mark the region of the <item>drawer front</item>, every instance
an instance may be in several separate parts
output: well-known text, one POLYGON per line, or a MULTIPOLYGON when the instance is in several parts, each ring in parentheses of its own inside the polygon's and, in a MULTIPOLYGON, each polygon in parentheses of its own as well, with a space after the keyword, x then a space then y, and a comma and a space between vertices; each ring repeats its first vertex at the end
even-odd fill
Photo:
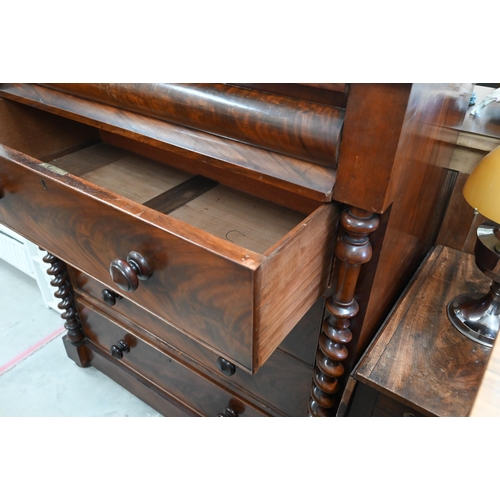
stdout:
MULTIPOLYGON (((255 375, 251 375, 237 367, 231 376, 221 373, 217 365, 220 354, 202 345, 156 316, 137 306, 125 298, 118 298, 112 307, 103 301, 102 290, 110 290, 91 277, 75 269, 71 269, 72 282, 78 297, 87 302, 91 302, 97 310, 102 311, 104 315, 114 317, 118 323, 128 325, 133 330, 137 325, 168 344, 177 355, 188 364, 193 360, 212 371, 212 376, 227 387, 232 387, 238 392, 244 390, 288 416, 305 416, 307 412, 307 405, 312 377, 312 367, 278 349, 273 354, 255 375)), ((302 320, 289 335, 298 336, 305 332, 302 320)))
POLYGON ((88 355, 90 360, 90 364, 130 392, 157 411, 165 417, 186 417, 199 416, 198 412, 194 412, 177 401, 173 402, 162 391, 144 384, 144 380, 133 372, 124 368, 123 364, 116 362, 108 356, 103 354, 99 348, 92 346, 88 351, 88 355))
MULTIPOLYGON (((373 387, 360 382, 355 385, 354 392, 346 416, 353 417, 413 417, 436 416, 423 410, 419 411, 415 408, 408 405, 401 401, 397 400, 373 387)), ((354 381, 350 378, 349 384, 354 381)))
POLYGON ((128 368, 136 372, 174 397, 187 407, 204 416, 217 416, 227 408, 231 408, 240 416, 267 416, 265 413, 243 401, 211 380, 192 370, 163 352, 157 347, 142 340, 133 333, 124 329, 100 314, 87 305, 78 302, 78 309, 87 337, 92 344, 109 353, 113 345, 118 346, 120 341, 125 342, 130 350, 123 353, 123 357, 120 362, 128 368))
MULTIPOLYGON (((109 286, 115 286, 110 273, 110 264, 116 271, 118 259, 123 273, 134 278, 139 287, 122 293, 133 302, 170 322, 196 340, 220 353, 227 359, 250 373, 255 373, 265 362, 326 288, 329 276, 339 208, 331 204, 321 206, 309 216, 294 223, 278 241, 259 254, 208 232, 188 221, 192 215, 206 212, 189 206, 184 218, 177 219, 122 197, 50 165, 38 161, 4 146, 0 146, 0 221, 60 258, 109 286), (133 266, 124 262, 132 256, 133 266)), ((250 203, 259 205, 260 201, 256 199, 250 203)), ((277 227, 267 222, 264 226, 277 227)))
MULTIPOLYGON (((65 183, 51 176, 51 172, 22 156, 19 163, 2 157, 0 145, 0 183, 3 196, 0 200, 0 220, 10 227, 62 259, 110 286, 115 286, 109 274, 110 263, 115 259, 125 259, 129 252, 136 251, 144 257, 153 271, 151 277, 132 292, 123 292, 133 301, 146 307, 151 311, 167 319, 197 338, 216 348, 229 358, 250 370, 252 365, 252 351, 253 276, 250 270, 138 217, 134 214, 139 208, 148 211, 145 207, 131 202, 127 212, 106 204, 103 199, 97 199, 89 186, 88 191, 71 175, 61 175, 65 183)), ((103 198, 106 193, 96 193, 103 198)))
POLYGON ((373 413, 372 417, 422 417, 426 416, 405 404, 395 400, 386 395, 381 393, 378 398, 373 413))

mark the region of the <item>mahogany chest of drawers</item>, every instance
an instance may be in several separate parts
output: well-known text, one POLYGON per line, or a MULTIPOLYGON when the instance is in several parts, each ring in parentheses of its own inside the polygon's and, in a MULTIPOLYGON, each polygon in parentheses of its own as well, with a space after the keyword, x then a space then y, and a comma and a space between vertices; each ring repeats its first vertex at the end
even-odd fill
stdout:
POLYGON ((80 367, 93 365, 164 414, 175 416, 335 416, 347 376, 434 240, 454 182, 454 173, 447 169, 471 90, 471 85, 247 84, 5 84, 0 87, 0 221, 45 249, 67 333, 64 340, 68 354, 80 367))

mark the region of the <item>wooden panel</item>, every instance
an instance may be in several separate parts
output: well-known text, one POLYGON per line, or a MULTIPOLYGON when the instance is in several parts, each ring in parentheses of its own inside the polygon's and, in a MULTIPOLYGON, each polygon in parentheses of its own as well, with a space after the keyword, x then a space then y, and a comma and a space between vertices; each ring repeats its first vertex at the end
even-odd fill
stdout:
POLYGON ((250 372, 255 372, 274 350, 326 288, 336 225, 336 205, 324 204, 262 255, 137 204, 78 178, 51 165, 44 164, 7 148, 0 148, 2 163, 2 181, 5 195, 0 205, 0 218, 4 223, 60 258, 113 287, 109 266, 114 259, 125 259, 131 251, 139 252, 146 260, 153 271, 152 277, 131 292, 124 292, 135 304, 140 304, 184 330, 191 336, 211 346, 237 365, 250 372), (255 278, 255 273, 264 262, 266 264, 255 278), (300 272, 290 273, 291 268, 300 268, 300 272), (113 238, 109 237, 109 227, 113 227, 113 238), (29 218, 24 216, 27 211, 33 215, 29 218))
POLYGON ((181 184, 147 201, 144 205, 155 210, 165 214, 169 214, 205 193, 216 186, 217 182, 202 176, 195 176, 190 178, 181 184))
POLYGON ((190 178, 190 174, 174 169, 153 161, 101 143, 99 143, 53 160, 51 164, 131 200, 139 203, 143 203, 180 184, 190 178))
POLYGON ((437 244, 473 254, 475 243, 477 237, 476 232, 479 225, 486 221, 485 217, 479 214, 475 214, 473 209, 465 200, 462 193, 464 185, 469 175, 459 172, 451 198, 436 241, 437 244))
POLYGON ((256 328, 259 333, 258 346, 254 354, 258 366, 262 365, 273 351, 313 304, 328 286, 339 215, 338 207, 333 204, 324 205, 287 236, 286 240, 279 243, 275 248, 268 251, 266 255, 269 259, 258 269, 255 281, 255 303, 260 305, 260 314, 257 318, 256 328))
POLYGON ((67 174, 61 175, 22 155, 17 155, 0 146, 0 162, 4 197, 0 201, 0 219, 8 226, 65 261, 84 271, 110 286, 114 286, 108 270, 112 259, 124 259, 130 251, 136 251, 146 258, 153 271, 152 277, 133 292, 125 292, 136 304, 144 304, 152 311, 208 343, 221 349, 229 359, 252 370, 251 348, 253 335, 253 273, 262 258, 258 255, 188 226, 140 205, 128 201, 67 174), (235 260, 228 256, 234 251, 235 260))
POLYGON ((359 343, 356 349, 356 358, 359 359, 397 299, 435 241, 453 188, 455 173, 447 169, 454 149, 453 137, 458 136, 458 130, 453 131, 453 126, 459 126, 467 108, 472 85, 414 85, 409 101, 407 117, 401 133, 400 142, 394 161, 396 170, 389 190, 395 197, 389 209, 382 215, 380 227, 371 237, 375 257, 361 269, 356 296, 360 306, 360 312, 351 323, 353 329, 360 331, 359 343))
POLYGON ((401 403, 383 394, 379 394, 372 416, 375 417, 416 417, 433 416, 431 415, 425 415, 417 411, 413 408, 407 405, 401 403))
POLYGON ((264 253, 303 220, 303 215, 279 206, 216 184, 208 179, 199 185, 202 189, 191 190, 191 183, 185 184, 191 175, 143 157, 128 153, 103 143, 99 143, 52 161, 51 164, 131 200, 170 215, 176 219, 255 252, 264 253), (177 185, 179 192, 172 190, 177 185))
POLYGON ((472 256, 444 247, 437 247, 416 278, 356 371, 355 378, 405 404, 410 404, 436 416, 465 416, 469 413, 489 356, 489 349, 474 342, 459 333, 448 320, 445 307, 456 296, 467 291, 488 290, 489 282, 475 266, 472 256))
POLYGON ((97 131, 84 125, 32 108, 24 106, 6 99, 0 98, 0 142, 5 145, 17 150, 22 151, 29 155, 37 157, 43 160, 49 160, 56 157, 62 152, 88 142, 97 141, 99 137, 97 131))
POLYGON ((222 186, 217 186, 169 214, 174 218, 255 252, 264 254, 304 219, 303 215, 259 199, 222 186))
POLYGON ((417 161, 425 165, 448 166, 451 158, 473 85, 450 84, 440 85, 381 84, 377 85, 351 84, 343 134, 342 150, 339 158, 338 177, 334 192, 334 199, 372 212, 383 213, 395 199, 403 195, 401 187, 407 177, 413 175, 412 162, 417 161))
MULTIPOLYGON (((195 174, 201 174, 218 182, 223 185, 234 188, 240 191, 300 212, 307 215, 316 209, 321 203, 305 197, 297 185, 293 192, 286 190, 286 185, 282 188, 261 181, 257 178, 244 177, 229 170, 217 169, 210 165, 166 151, 160 148, 101 130, 101 138, 105 142, 130 151, 135 152, 142 156, 171 165, 175 165, 185 171, 195 174)), ((333 187, 334 181, 334 175, 329 182, 333 187)))
MULTIPOLYGON (((256 374, 251 375, 238 368, 232 376, 228 377, 222 374, 217 367, 217 360, 220 354, 216 352, 209 346, 205 346, 194 340, 158 317, 135 305, 125 298, 119 299, 112 308, 103 303, 101 293, 105 286, 83 273, 72 269, 72 281, 78 297, 112 318, 115 322, 133 331, 138 325, 152 335, 166 343, 165 350, 178 358, 185 364, 196 365, 198 370, 218 379, 222 385, 247 396, 251 400, 259 400, 261 404, 272 409, 278 416, 305 416, 312 371, 312 367, 277 349, 256 374)), ((303 330, 290 333, 296 337, 303 330)), ((317 335, 313 347, 313 356, 316 348, 317 335)))
POLYGON ((238 86, 246 88, 260 90, 264 92, 272 93, 305 100, 326 104, 333 106, 345 108, 347 100, 348 84, 320 84, 308 83, 304 84, 278 83, 234 83, 230 85, 238 86))
POLYGON ((119 340, 124 340, 130 348, 130 352, 124 354, 121 363, 140 374, 154 384, 158 386, 185 405, 196 410, 205 416, 216 416, 229 406, 238 411, 239 416, 266 416, 265 412, 251 406, 233 393, 226 390, 213 381, 190 369, 171 357, 167 355, 158 348, 139 338, 131 332, 106 319, 87 305, 78 302, 79 313, 87 338, 105 352, 109 352, 111 346, 117 344, 119 340))
POLYGON ((333 168, 336 166, 337 151, 344 113, 342 109, 302 100, 292 99, 282 96, 220 84, 187 84, 153 83, 130 84, 109 83, 87 84, 44 84, 44 86, 97 101, 120 108, 138 112, 184 126, 211 133, 333 168))
POLYGON ((335 200, 373 212, 381 213, 385 211, 393 200, 388 197, 388 191, 394 168, 394 163, 411 88, 410 84, 383 84, 377 85, 351 84, 345 118, 341 153, 339 157, 337 181, 334 190, 335 200))
POLYGON ((402 403, 363 384, 358 383, 355 388, 354 395, 346 416, 351 417, 415 417, 434 416, 429 414, 424 415, 419 411, 412 407, 402 403))
POLYGON ((457 147, 455 151, 450 164, 450 168, 462 173, 470 174, 481 160, 491 151, 500 145, 500 137, 495 138, 480 136, 475 136, 470 133, 465 132, 461 132, 457 141, 457 147))
MULTIPOLYGON (((240 176, 262 184, 321 202, 330 201, 337 172, 332 169, 294 158, 204 133, 124 110, 117 113, 115 108, 106 104, 91 103, 87 100, 49 89, 34 85, 9 84, 0 86, 0 95, 91 125, 108 132, 112 132, 164 150, 169 154, 186 159, 190 172, 203 175, 219 181, 221 177, 232 178, 240 176)), ((182 169, 184 162, 180 161, 172 166, 182 169)))
POLYGON ((101 350, 89 344, 88 348, 91 365, 100 371, 160 413, 165 417, 188 417, 201 416, 199 413, 170 397, 170 395, 145 379, 136 372, 127 368, 122 364, 115 360, 110 356, 105 356, 101 350))
POLYGON ((316 302, 307 312, 288 336, 280 344, 279 349, 299 359, 311 367, 314 366, 318 342, 318 338, 323 320, 325 299, 321 297, 316 302))

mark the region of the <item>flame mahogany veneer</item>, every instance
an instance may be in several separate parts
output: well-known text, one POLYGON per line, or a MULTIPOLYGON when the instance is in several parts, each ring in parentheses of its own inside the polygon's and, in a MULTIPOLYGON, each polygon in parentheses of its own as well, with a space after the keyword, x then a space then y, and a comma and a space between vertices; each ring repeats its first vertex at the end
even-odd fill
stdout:
POLYGON ((457 174, 447 169, 473 86, 444 84, 5 84, 0 86, 0 221, 49 251, 46 257, 68 329, 64 342, 69 356, 81 366, 94 365, 166 416, 335 416, 349 373, 436 238, 457 174))

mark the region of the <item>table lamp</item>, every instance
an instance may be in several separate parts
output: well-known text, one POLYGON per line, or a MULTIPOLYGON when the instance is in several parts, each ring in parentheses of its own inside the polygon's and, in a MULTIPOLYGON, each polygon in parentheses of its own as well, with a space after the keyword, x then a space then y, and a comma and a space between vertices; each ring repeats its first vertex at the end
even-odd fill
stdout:
POLYGON ((500 158, 500 147, 498 147, 483 158, 471 174, 464 187, 463 194, 467 202, 478 212, 493 222, 489 224, 484 224, 478 227, 476 244, 474 251, 476 265, 486 276, 493 280, 490 290, 486 293, 475 292, 462 294, 450 302, 448 306, 448 316, 452 324, 463 334, 469 338, 483 345, 492 347, 500 329, 500 158))

